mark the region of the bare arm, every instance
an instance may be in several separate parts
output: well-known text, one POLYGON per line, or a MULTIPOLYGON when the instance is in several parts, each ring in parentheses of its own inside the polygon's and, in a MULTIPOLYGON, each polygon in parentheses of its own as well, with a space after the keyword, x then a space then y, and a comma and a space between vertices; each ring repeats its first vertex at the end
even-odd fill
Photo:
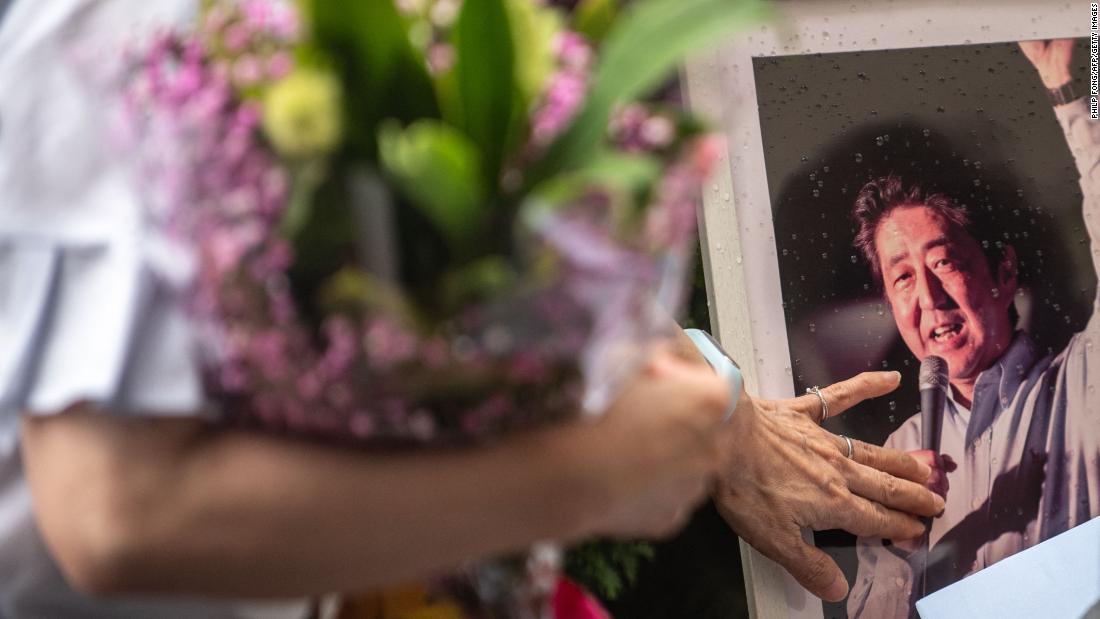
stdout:
POLYGON ((570 539, 593 533, 650 534, 670 532, 705 492, 705 482, 720 463, 717 426, 729 397, 725 386, 707 370, 664 359, 653 365, 600 422, 575 424, 522 435, 485 448, 461 451, 373 454, 209 428, 196 421, 120 420, 82 408, 51 417, 26 417, 23 428, 24 457, 41 530, 70 580, 93 593, 141 592, 284 597, 330 591, 357 590, 404 580, 547 538, 570 539))

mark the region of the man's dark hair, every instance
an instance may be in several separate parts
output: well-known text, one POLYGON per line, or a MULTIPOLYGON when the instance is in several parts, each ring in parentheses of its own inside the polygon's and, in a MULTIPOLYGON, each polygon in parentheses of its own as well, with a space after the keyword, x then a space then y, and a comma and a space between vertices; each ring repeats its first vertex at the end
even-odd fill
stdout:
POLYGON ((853 244, 863 255, 870 265, 875 279, 881 283, 882 271, 875 242, 877 227, 883 219, 898 207, 918 205, 926 207, 950 222, 970 232, 972 220, 967 208, 959 204, 943 193, 927 191, 918 183, 907 183, 894 173, 865 183, 854 202, 853 217, 857 225, 857 232, 853 244))

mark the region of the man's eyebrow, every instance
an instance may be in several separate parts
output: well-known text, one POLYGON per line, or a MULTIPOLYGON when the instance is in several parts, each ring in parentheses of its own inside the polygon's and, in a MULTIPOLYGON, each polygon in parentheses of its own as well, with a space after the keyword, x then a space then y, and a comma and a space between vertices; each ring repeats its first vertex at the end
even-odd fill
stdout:
POLYGON ((936 238, 929 241, 924 244, 922 249, 926 252, 934 248, 948 245, 951 241, 947 235, 942 235, 936 238))
MULTIPOLYGON (((934 248, 949 245, 952 240, 946 235, 942 235, 934 239, 928 241, 922 246, 922 250, 926 252, 934 248)), ((892 268, 909 257, 908 251, 903 251, 890 258, 887 262, 888 268, 892 268)))
POLYGON ((903 251, 903 252, 896 254, 889 259, 888 264, 888 268, 892 268, 907 258, 909 254, 907 251, 903 251))

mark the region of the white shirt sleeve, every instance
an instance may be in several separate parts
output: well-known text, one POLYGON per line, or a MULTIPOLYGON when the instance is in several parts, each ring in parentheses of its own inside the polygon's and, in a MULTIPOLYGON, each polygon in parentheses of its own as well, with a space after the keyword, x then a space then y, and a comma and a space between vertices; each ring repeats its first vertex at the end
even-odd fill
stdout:
POLYGON ((189 275, 189 256, 146 223, 139 195, 123 156, 110 141, 110 101, 95 71, 110 73, 112 61, 121 60, 123 47, 141 40, 155 25, 186 22, 195 10, 192 0, 50 1, 13 3, 0 27, 0 156, 0 442, 14 440, 13 428, 22 412, 53 413, 79 402, 92 402, 114 410, 164 414, 196 414, 203 401, 192 330, 181 306, 189 275))

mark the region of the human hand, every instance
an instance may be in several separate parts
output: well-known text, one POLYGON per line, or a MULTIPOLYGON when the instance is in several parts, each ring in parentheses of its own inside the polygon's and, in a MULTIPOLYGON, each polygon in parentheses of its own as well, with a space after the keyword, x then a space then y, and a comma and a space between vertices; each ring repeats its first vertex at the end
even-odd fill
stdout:
POLYGON ((704 364, 692 363, 677 357, 672 347, 666 346, 654 353, 641 373, 623 392, 601 419, 587 427, 585 435, 574 445, 580 458, 586 460, 590 478, 600 480, 593 507, 597 517, 587 532, 623 536, 663 537, 679 529, 695 507, 706 497, 707 489, 723 462, 730 443, 723 422, 730 403, 729 385, 704 364))
POLYGON ((1074 43, 1072 39, 1055 39, 1047 40, 1020 41, 1019 46, 1024 54, 1036 69, 1045 86, 1049 89, 1058 88, 1071 80, 1070 65, 1074 43))
POLYGON ((950 487, 947 474, 953 472, 957 469, 957 465, 950 456, 943 454, 937 454, 930 450, 917 450, 907 452, 908 455, 931 469, 931 475, 924 486, 945 499, 950 487))
MULTIPOLYGON (((877 447, 853 440, 853 459, 847 459, 847 442, 819 426, 820 400, 813 394, 791 399, 770 402, 743 396, 729 424, 738 443, 724 469, 714 497, 721 515, 744 540, 781 565, 812 593, 828 601, 839 601, 847 595, 848 585, 838 566, 826 553, 802 540, 801 529, 843 529, 860 536, 906 539, 920 536, 925 528, 917 516, 933 516, 942 512, 945 500, 924 487, 932 473, 930 467, 899 451, 877 447)), ((867 399, 894 391, 901 377, 895 372, 867 373, 820 390, 836 415, 867 399)))
MULTIPOLYGON (((947 478, 947 474, 952 472, 959 467, 949 455, 939 454, 929 449, 917 449, 919 450, 906 452, 915 460, 932 469, 932 473, 924 485, 924 487, 947 499, 947 491, 951 489, 951 485, 947 478)), ((918 538, 904 540, 894 540, 894 547, 904 552, 911 554, 919 549, 923 541, 918 538)))

